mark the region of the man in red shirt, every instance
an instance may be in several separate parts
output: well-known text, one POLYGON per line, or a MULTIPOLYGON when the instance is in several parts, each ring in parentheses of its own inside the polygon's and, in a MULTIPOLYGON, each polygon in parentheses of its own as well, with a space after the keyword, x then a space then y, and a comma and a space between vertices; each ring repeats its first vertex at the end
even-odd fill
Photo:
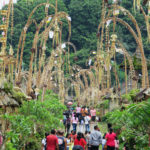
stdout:
POLYGON ((47 136, 46 140, 47 144, 47 146, 46 150, 56 150, 57 147, 57 150, 59 150, 58 143, 58 138, 56 136, 56 131, 55 130, 51 130, 51 135, 47 136))
POLYGON ((71 135, 70 135, 73 141, 77 138, 77 136, 76 132, 72 130, 71 133, 71 135))

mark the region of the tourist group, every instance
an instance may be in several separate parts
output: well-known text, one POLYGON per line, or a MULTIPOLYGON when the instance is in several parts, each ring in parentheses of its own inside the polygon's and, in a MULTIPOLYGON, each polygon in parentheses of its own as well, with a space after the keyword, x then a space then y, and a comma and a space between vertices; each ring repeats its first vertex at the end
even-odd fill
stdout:
POLYGON ((100 119, 96 117, 96 110, 93 108, 89 109, 88 107, 80 107, 79 105, 73 110, 72 108, 68 108, 68 110, 63 113, 64 117, 64 118, 63 122, 65 127, 65 131, 61 130, 57 130, 56 132, 56 129, 51 130, 51 134, 45 134, 45 138, 42 141, 42 150, 101 150, 118 150, 119 148, 119 142, 116 135, 111 127, 108 128, 109 132, 105 134, 103 137, 97 124, 97 122, 100 119))

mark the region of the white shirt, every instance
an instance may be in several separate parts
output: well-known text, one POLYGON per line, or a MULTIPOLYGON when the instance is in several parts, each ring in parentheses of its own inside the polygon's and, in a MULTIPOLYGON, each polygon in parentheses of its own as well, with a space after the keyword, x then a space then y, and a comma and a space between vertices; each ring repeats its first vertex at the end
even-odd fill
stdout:
MULTIPOLYGON (((42 140, 42 145, 44 145, 45 147, 46 143, 46 138, 45 138, 43 139, 42 140)), ((45 148, 42 149, 45 150, 45 148)))
POLYGON ((90 118, 91 117, 87 116, 83 119, 85 120, 85 124, 89 124, 90 118))
POLYGON ((76 107, 76 113, 80 113, 81 111, 81 107, 76 107))
POLYGON ((70 139, 67 139, 67 146, 69 149, 71 141, 70 139))
POLYGON ((102 139, 102 145, 105 145, 106 143, 106 139, 102 139))

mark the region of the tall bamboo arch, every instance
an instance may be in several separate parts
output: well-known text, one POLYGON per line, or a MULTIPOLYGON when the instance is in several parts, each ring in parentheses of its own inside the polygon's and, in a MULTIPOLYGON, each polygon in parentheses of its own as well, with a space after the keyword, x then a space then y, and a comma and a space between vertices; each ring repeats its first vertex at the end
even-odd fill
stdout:
MULTIPOLYGON (((53 5, 49 3, 44 3, 40 4, 34 8, 32 12, 30 14, 27 22, 24 28, 23 27, 23 31, 21 33, 21 37, 20 35, 19 42, 17 52, 16 68, 16 75, 18 71, 18 74, 15 79, 15 81, 16 83, 18 79, 19 82, 20 78, 21 70, 23 58, 24 45, 25 45, 26 34, 28 29, 33 22, 32 15, 33 17, 33 15, 39 7, 44 6, 49 7, 49 6, 55 10, 55 9, 54 5, 53 5), (19 51, 20 53, 20 60, 19 57, 19 51), (18 63, 19 61, 19 65, 18 67, 18 63), (21 53, 20 51, 21 48, 21 53)), ((35 24, 36 26, 36 30, 37 28, 37 24, 35 24)), ((47 15, 47 12, 44 13, 47 15)))
MULTIPOLYGON (((140 49, 142 56, 141 54, 142 68, 142 76, 143 74, 142 83, 142 88, 150 87, 149 86, 149 82, 147 68, 147 64, 146 59, 144 53, 143 46, 142 42, 141 37, 140 29, 137 28, 139 28, 136 22, 136 27, 138 31, 139 36, 140 35, 140 39, 139 37, 138 38, 136 34, 130 25, 121 19, 119 18, 115 18, 116 21, 120 23, 126 27, 130 32, 133 36, 136 42, 140 49)), ((108 20, 112 20, 114 19, 113 17, 109 17, 105 19, 104 22, 105 24, 108 20)), ((103 23, 103 22, 99 24, 98 29, 98 33, 102 27, 103 23)), ((119 7, 120 9, 120 6, 119 7)))

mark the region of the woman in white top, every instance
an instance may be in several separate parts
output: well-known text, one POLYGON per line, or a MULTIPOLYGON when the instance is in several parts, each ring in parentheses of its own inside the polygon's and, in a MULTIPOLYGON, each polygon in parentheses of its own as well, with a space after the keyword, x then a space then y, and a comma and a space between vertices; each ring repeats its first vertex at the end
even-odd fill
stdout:
POLYGON ((77 132, 76 131, 78 121, 78 119, 75 113, 73 117, 72 116, 72 121, 73 131, 77 132))
POLYGON ((78 103, 78 106, 76 108, 76 114, 78 118, 79 118, 79 117, 81 114, 81 108, 78 103))
POLYGON ((70 134, 67 133, 66 137, 67 141, 67 150, 72 149, 72 142, 70 134))
POLYGON ((89 132, 90 130, 90 118, 87 114, 84 118, 85 122, 85 131, 89 132))

